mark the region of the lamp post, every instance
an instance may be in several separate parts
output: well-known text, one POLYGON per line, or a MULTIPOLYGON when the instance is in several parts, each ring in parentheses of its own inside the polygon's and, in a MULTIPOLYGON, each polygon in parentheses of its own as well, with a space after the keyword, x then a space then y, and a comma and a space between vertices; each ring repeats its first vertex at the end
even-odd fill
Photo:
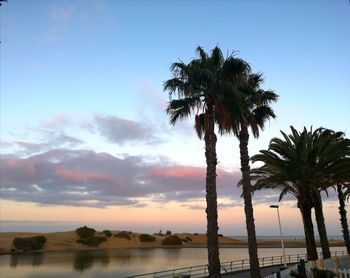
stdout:
POLYGON ((277 210, 278 220, 279 224, 279 228, 280 234, 281 244, 283 255, 284 263, 284 267, 288 266, 287 265, 285 251, 283 239, 283 237, 281 225, 279 210, 279 206, 277 205, 270 205, 270 208, 276 208, 277 210))

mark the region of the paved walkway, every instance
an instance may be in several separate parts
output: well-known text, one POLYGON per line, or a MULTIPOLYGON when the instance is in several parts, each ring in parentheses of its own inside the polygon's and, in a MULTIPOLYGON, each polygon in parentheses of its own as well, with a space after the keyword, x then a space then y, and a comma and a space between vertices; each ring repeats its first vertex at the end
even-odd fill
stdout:
MULTIPOLYGON (((249 269, 248 271, 236 272, 235 273, 223 274, 221 276, 226 278, 238 278, 236 277, 243 278, 250 278, 250 274, 249 269)), ((277 266, 275 266, 265 267, 260 269, 262 277, 270 275, 274 272, 280 271, 281 265, 277 266)))

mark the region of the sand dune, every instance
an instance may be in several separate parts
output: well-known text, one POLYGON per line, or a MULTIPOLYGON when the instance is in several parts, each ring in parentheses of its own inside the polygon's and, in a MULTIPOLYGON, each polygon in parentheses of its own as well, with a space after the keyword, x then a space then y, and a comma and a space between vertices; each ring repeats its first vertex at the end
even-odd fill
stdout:
MULTIPOLYGON (((39 235, 43 235, 48 239, 44 246, 43 251, 59 251, 78 250, 101 249, 133 248, 146 248, 169 247, 162 245, 162 240, 167 236, 153 235, 156 239, 154 242, 140 242, 139 237, 140 233, 130 233, 130 240, 113 236, 107 239, 107 241, 102 243, 97 247, 90 247, 76 242, 79 237, 77 235, 74 230, 67 232, 41 233, 30 233, 12 232, 0 233, 0 254, 10 253, 13 249, 12 242, 15 237, 29 237, 39 235)), ((201 247, 206 247, 206 234, 179 233, 178 236, 182 239, 191 238, 187 242, 183 242, 182 247, 186 248, 201 247)), ((220 236, 219 241, 220 247, 247 247, 247 241, 220 236)), ((258 240, 258 247, 280 247, 280 242, 277 240, 258 240)), ((306 243, 302 240, 289 240, 284 242, 286 247, 304 247, 306 243)), ((344 245, 343 241, 338 240, 336 241, 330 241, 331 246, 342 246, 344 245)), ((113 235, 120 231, 112 231, 113 235)), ((104 235, 97 231, 96 235, 104 235)))

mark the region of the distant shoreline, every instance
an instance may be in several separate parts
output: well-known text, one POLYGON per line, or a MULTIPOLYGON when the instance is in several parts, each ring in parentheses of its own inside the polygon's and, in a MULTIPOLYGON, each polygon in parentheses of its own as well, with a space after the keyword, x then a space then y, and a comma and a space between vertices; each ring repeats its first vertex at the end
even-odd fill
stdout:
MULTIPOLYGON (((175 233, 182 239, 190 238, 191 240, 183 243, 182 245, 174 246, 162 245, 162 241, 167 236, 163 235, 153 235, 156 239, 152 242, 140 242, 139 237, 140 233, 134 233, 130 232, 130 240, 113 236, 107 239, 107 241, 102 243, 97 247, 89 247, 76 242, 78 237, 74 230, 67 232, 40 233, 18 232, 0 232, 0 255, 25 253, 21 251, 13 251, 12 240, 17 237, 29 237, 39 235, 44 235, 47 239, 43 249, 39 251, 32 251, 35 252, 46 252, 69 251, 100 250, 129 249, 154 248, 206 248, 206 234, 190 233, 175 233)), ((247 248, 248 246, 247 240, 236 238, 220 236, 219 241, 220 248, 247 248)), ((258 239, 257 242, 259 248, 281 248, 281 243, 279 239, 258 239)), ((306 248, 305 240, 296 238, 283 240, 286 248, 306 248)), ((331 247, 341 247, 345 246, 343 240, 335 240, 330 238, 329 241, 331 247)), ((114 235, 120 231, 112 231, 113 235, 114 235)), ((318 248, 320 245, 319 241, 316 241, 318 248)), ((96 232, 100 236, 104 234, 96 232)))

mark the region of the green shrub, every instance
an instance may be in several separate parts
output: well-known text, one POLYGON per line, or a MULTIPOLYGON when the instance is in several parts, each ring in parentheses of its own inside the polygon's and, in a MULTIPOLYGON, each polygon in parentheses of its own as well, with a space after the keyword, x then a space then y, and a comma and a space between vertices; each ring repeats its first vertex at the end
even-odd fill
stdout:
POLYGON ((139 240, 142 242, 152 242, 156 240, 156 238, 148 234, 142 234, 139 236, 139 240))
POLYGON ((45 237, 43 236, 34 236, 36 237, 19 238, 15 238, 13 241, 13 246, 17 249, 25 251, 40 250, 46 242, 47 241, 45 237))
POLYGON ((88 226, 84 226, 79 228, 76 230, 76 232, 81 239, 87 239, 92 238, 95 234, 95 229, 87 227, 88 226))
POLYGON ((186 239, 182 239, 183 242, 187 243, 189 241, 186 239))
POLYGON ((111 237, 112 236, 112 232, 109 230, 104 230, 102 233, 107 237, 111 237))
POLYGON ((93 237, 86 239, 79 239, 78 238, 77 243, 79 243, 92 247, 96 247, 103 242, 107 241, 106 240, 106 237, 94 236, 93 237))
POLYGON ((115 234, 115 237, 119 238, 123 238, 129 240, 131 240, 131 238, 128 232, 126 231, 120 231, 122 232, 117 232, 119 233, 115 234))
POLYGON ((190 237, 186 237, 186 238, 188 241, 192 241, 192 240, 190 237))
POLYGON ((162 245, 182 245, 182 240, 176 235, 172 235, 167 237, 162 241, 162 245))
POLYGON ((173 233, 169 230, 167 230, 166 233, 167 236, 171 235, 173 233))

